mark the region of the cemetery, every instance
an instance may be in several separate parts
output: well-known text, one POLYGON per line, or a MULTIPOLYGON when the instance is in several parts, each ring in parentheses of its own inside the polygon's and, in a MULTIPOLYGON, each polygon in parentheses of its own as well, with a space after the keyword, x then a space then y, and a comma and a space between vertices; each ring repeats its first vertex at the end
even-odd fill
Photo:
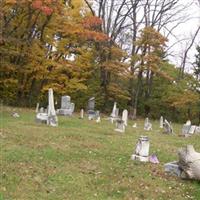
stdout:
POLYGON ((1 0, 0 5, 1 9, 0 60, 0 195, 0 200, 200 200, 200 0, 60 0, 1 0))
MULTIPOLYGON (((32 199, 35 195, 39 199, 181 199, 198 199, 200 192, 199 183, 195 179, 200 180, 200 174, 199 170, 200 162, 200 154, 193 149, 200 150, 200 145, 199 141, 200 133, 195 133, 190 137, 181 137, 182 131, 182 125, 173 123, 173 134, 165 134, 165 125, 161 128, 165 120, 151 120, 152 129, 147 131, 143 129, 147 121, 150 123, 149 119, 143 119, 131 120, 125 117, 125 121, 120 118, 113 123, 111 122, 109 117, 103 115, 98 123, 90 116, 92 112, 84 113, 83 108, 80 113, 76 112, 70 116, 60 115, 56 116, 55 112, 50 111, 52 101, 52 90, 49 90, 49 103, 47 111, 45 114, 46 119, 45 123, 38 123, 37 119, 42 120, 38 115, 39 111, 35 114, 34 110, 20 108, 6 107, 2 107, 1 123, 3 130, 0 135, 1 139, 1 165, 2 167, 1 182, 4 186, 0 187, 5 199, 11 197, 15 199, 32 199), (115 129, 115 124, 121 123, 123 126, 122 132, 115 129), (55 120, 49 120, 49 116, 56 117, 57 126, 55 126, 55 120), (137 122, 137 126, 133 129, 132 124, 137 122), (12 116, 13 110, 18 117, 12 116), (186 161, 191 166, 187 167, 186 161)), ((124 113, 123 109, 119 114, 123 113, 127 114, 127 109, 124 113)))

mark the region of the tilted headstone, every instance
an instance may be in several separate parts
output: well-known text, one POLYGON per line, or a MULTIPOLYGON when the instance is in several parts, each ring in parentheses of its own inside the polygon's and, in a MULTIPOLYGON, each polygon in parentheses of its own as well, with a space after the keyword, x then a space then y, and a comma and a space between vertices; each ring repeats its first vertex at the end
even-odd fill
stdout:
POLYGON ((150 123, 148 118, 146 118, 145 121, 144 126, 144 130, 148 131, 152 130, 152 124, 150 123))
POLYGON ((160 119, 160 128, 163 128, 163 122, 164 124, 163 117, 164 116, 161 116, 160 119))
POLYGON ((57 112, 59 115, 63 115, 67 116, 67 115, 71 116, 74 111, 75 107, 75 104, 71 102, 71 97, 69 96, 62 96, 61 99, 61 108, 57 110, 57 112))
POLYGON ((125 132, 125 125, 123 120, 119 119, 117 120, 116 121, 116 127, 115 131, 123 133, 125 132))
POLYGON ((173 129, 171 124, 165 119, 164 122, 163 126, 164 130, 163 134, 164 133, 169 134, 173 134, 173 129))
POLYGON ((190 179, 193 179, 200 180, 200 153, 196 152, 193 146, 194 145, 188 145, 184 148, 179 149, 178 153, 179 157, 179 165, 182 170, 183 170, 184 174, 182 174, 182 177, 190 179))
POLYGON ((124 125, 127 126, 128 122, 128 111, 127 110, 123 110, 122 115, 122 120, 124 121, 124 125))
POLYGON ((148 162, 149 160, 149 146, 150 148, 149 138, 146 136, 140 136, 136 145, 135 154, 134 153, 131 157, 132 160, 138 160, 144 162, 148 162))
POLYGON ((196 127, 197 126, 193 125, 190 127, 189 134, 191 135, 195 133, 196 127))

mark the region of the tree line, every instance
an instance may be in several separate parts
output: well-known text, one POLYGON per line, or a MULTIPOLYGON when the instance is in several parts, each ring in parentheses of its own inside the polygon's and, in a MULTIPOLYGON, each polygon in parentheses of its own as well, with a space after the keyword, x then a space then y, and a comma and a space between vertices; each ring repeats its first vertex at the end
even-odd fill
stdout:
MULTIPOLYGON (((189 118, 197 124, 200 117, 200 68, 199 47, 197 47, 196 59, 193 71, 189 74, 185 72, 188 47, 181 65, 175 66, 169 62, 168 57, 169 52, 167 46, 168 39, 175 28, 187 18, 184 11, 185 7, 180 5, 177 0, 101 0, 88 1, 84 0, 19 0, 4 0, 0 2, 1 12, 1 30, 0 41, 1 69, 0 86, 1 92, 0 96, 4 104, 33 107, 38 102, 45 105, 47 101, 47 88, 53 88, 56 101, 60 104, 60 97, 67 94, 71 96, 78 109, 86 107, 87 101, 92 95, 96 97, 96 107, 103 112, 110 112, 114 101, 118 102, 119 107, 129 109, 130 117, 145 116, 156 118, 162 115, 172 120, 183 121, 189 118)), ((192 45, 200 29, 197 29, 190 45, 192 45)))

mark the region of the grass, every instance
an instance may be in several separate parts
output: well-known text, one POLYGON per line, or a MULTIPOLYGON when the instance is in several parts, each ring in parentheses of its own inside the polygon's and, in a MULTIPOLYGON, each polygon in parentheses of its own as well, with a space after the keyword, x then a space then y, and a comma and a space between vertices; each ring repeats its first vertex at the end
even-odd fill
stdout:
POLYGON ((174 128, 176 135, 165 135, 161 133, 158 121, 153 121, 153 131, 148 132, 144 132, 143 127, 144 120, 137 120, 138 128, 136 129, 131 126, 134 122, 130 121, 125 134, 121 134, 114 131, 114 126, 105 119, 99 124, 94 121, 88 121, 86 118, 81 121, 76 114, 72 117, 59 117, 59 126, 55 128, 40 124, 36 124, 34 121, 35 114, 33 110, 15 108, 15 110, 20 114, 20 118, 13 118, 11 115, 13 108, 7 107, 3 107, 1 114, 1 127, 2 129, 0 137, 1 147, 1 157, 0 200, 89 200, 117 200, 121 199, 130 200, 138 200, 142 199, 149 200, 167 200, 200 199, 200 186, 199 182, 195 181, 182 180, 174 176, 170 176, 164 173, 163 166, 166 162, 172 161, 177 159, 177 149, 188 144, 193 144, 196 150, 200 152, 199 136, 195 135, 189 138, 183 138, 178 136, 182 126, 178 124, 174 124, 174 128), (137 140, 140 135, 147 135, 150 139, 150 153, 156 153, 161 163, 157 165, 147 163, 141 163, 130 159, 131 155, 134 151, 137 140))

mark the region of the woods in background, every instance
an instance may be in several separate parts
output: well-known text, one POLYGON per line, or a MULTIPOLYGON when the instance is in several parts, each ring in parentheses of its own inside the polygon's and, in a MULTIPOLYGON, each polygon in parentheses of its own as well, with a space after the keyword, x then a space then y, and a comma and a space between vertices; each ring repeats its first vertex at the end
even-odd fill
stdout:
POLYGON ((186 74, 184 68, 170 64, 167 58, 168 53, 167 48, 168 34, 164 36, 161 31, 165 29, 171 32, 174 28, 166 26, 174 21, 174 27, 181 23, 182 18, 175 15, 178 11, 183 12, 184 8, 178 6, 177 1, 173 0, 160 0, 153 3, 146 0, 127 0, 93 1, 73 0, 69 1, 57 0, 20 0, 4 0, 0 2, 1 12, 1 21, 0 50, 1 58, 0 97, 5 105, 26 106, 33 107, 38 102, 45 104, 47 100, 46 95, 48 88, 53 88, 56 100, 60 103, 60 96, 66 94, 71 96, 78 109, 86 106, 88 98, 95 95, 97 108, 104 112, 110 112, 114 101, 118 102, 119 107, 130 109, 132 118, 139 116, 148 116, 157 118, 162 115, 172 120, 183 121, 189 118, 198 124, 200 108, 200 52, 198 46, 193 74, 186 74), (141 13, 138 15, 139 9, 141 13))

